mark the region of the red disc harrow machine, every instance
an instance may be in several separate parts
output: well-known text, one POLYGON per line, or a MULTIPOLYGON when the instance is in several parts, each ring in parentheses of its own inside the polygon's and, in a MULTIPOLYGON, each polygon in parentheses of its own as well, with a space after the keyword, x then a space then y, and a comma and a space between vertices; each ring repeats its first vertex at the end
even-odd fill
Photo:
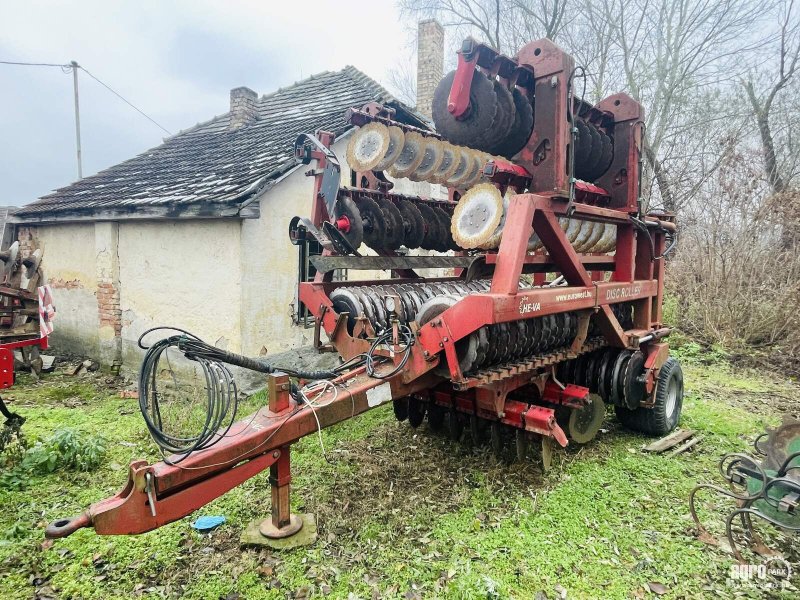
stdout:
POLYGON ((454 440, 467 435, 500 451, 508 441, 524 459, 532 441, 540 445, 546 467, 553 447, 588 443, 597 433, 610 404, 623 425, 653 436, 668 433, 679 421, 683 392, 682 373, 665 340, 671 330, 663 324, 664 259, 676 241, 674 215, 659 213, 643 214, 639 197, 643 123, 643 107, 622 93, 593 105, 575 95, 577 70, 571 57, 547 39, 528 43, 513 59, 469 38, 458 52, 458 67, 440 82, 432 105, 436 133, 396 120, 393 111, 376 103, 348 110, 347 118, 354 126, 347 152, 351 183, 342 187, 339 161, 331 149, 335 136, 323 131, 300 135, 294 148, 298 162, 312 165, 314 199, 311 217, 296 217, 289 226, 293 243, 318 242, 324 251, 311 259, 317 271, 313 280, 299 284, 299 299, 314 318, 316 348, 340 355, 340 365, 329 371, 310 372, 280 367, 217 349, 181 332, 149 348, 140 377, 140 402, 150 431, 166 457, 158 464, 131 463, 128 483, 116 496, 94 504, 80 516, 51 522, 46 535, 60 538, 88 525, 101 534, 132 534, 148 531, 183 517, 269 467, 273 515, 258 528, 265 538, 285 538, 299 531, 304 522, 289 511, 290 445, 300 438, 378 406, 392 402, 396 418, 418 428, 426 420, 431 430, 445 429, 454 440), (268 373, 269 405, 237 422, 234 409, 217 411, 215 425, 194 438, 173 439, 158 424, 157 365, 159 352, 174 347, 210 373, 209 394, 225 395, 233 383, 227 364, 268 373), (446 187, 441 199, 404 195, 391 191, 400 177, 446 187), (348 281, 334 280, 340 270, 347 270, 348 281))

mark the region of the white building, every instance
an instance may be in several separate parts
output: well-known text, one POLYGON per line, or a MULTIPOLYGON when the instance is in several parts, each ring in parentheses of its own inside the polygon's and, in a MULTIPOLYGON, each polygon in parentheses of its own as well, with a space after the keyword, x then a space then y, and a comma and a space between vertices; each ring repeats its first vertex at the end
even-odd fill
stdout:
MULTIPOLYGON (((184 328, 220 347, 250 355, 270 354, 311 342, 312 330, 296 325, 296 290, 301 271, 298 248, 288 240, 288 223, 294 215, 310 216, 314 179, 304 176, 308 166, 294 164, 293 146, 298 133, 325 130, 337 134, 333 150, 342 162, 342 185, 350 185, 350 173, 344 156, 350 125, 344 120, 346 109, 375 100, 396 109, 398 119, 424 128, 425 121, 356 68, 348 67, 338 72, 326 72, 260 98, 248 88, 232 89, 230 112, 175 135, 161 145, 134 158, 58 190, 18 210, 16 232, 25 252, 40 246, 44 251, 44 268, 55 295, 58 313, 53 343, 56 348, 96 357, 107 363, 137 367, 142 354, 135 343, 142 332, 156 325, 172 325, 184 328)), ((395 190, 409 192, 409 182, 400 182, 395 190)))

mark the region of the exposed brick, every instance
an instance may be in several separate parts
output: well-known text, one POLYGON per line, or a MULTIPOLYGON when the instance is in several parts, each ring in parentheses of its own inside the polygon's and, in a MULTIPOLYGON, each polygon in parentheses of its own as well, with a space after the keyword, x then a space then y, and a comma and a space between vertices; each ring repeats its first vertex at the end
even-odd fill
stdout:
POLYGON ((418 25, 417 76, 417 111, 429 118, 431 118, 433 94, 443 74, 444 54, 444 31, 442 26, 434 19, 420 21, 418 25))

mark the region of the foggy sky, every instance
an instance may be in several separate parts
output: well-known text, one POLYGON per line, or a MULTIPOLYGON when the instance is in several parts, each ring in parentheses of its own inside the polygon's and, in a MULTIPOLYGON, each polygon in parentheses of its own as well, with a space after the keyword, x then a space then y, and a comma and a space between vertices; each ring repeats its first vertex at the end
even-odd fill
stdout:
MULTIPOLYGON (((301 2, 237 0, 218 1, 202 0, 167 2, 151 0, 115 2, 88 0, 77 2, 0 0, 0 60, 65 63, 75 60, 173 133, 228 111, 230 89, 244 84, 262 95, 324 70, 338 70, 350 63, 388 87, 387 74, 402 56, 408 56, 413 34, 400 22, 393 0, 373 2, 306 0, 301 2)), ((23 205, 77 178, 72 74, 53 67, 23 67, 0 64, 0 205, 23 205)), ((161 143, 166 134, 90 78, 79 71, 83 176, 90 175, 161 143)))

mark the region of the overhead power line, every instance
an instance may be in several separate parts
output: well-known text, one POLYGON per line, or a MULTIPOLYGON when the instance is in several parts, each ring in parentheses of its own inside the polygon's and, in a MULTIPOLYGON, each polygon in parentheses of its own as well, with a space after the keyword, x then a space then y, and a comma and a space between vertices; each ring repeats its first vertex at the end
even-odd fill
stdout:
POLYGON ((166 133, 172 136, 172 132, 167 129, 128 100, 115 90, 91 73, 84 67, 76 63, 72 64, 68 63, 43 63, 33 62, 11 61, 0 60, 0 64, 23 66, 59 67, 66 72, 70 72, 74 68, 79 68, 89 76, 113 94, 166 133))
POLYGON ((52 67, 71 68, 70 64, 44 63, 24 62, 8 61, 4 61, 0 60, 0 64, 16 65, 21 66, 41 66, 52 67))
POLYGON ((124 102, 166 133, 171 136, 172 133, 148 115, 129 101, 108 85, 95 76, 84 67, 80 65, 77 66, 93 79, 124 102))

